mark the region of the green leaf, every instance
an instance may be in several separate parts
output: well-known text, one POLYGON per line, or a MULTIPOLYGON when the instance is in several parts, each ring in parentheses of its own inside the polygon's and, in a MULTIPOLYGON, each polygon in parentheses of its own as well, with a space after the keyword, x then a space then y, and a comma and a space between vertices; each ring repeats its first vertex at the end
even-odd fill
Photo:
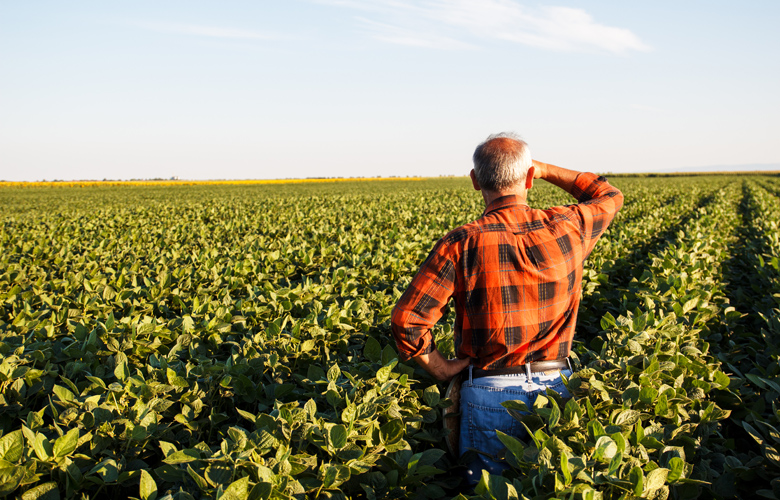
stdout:
POLYGON ((174 370, 170 368, 166 368, 166 374, 169 384, 175 387, 182 388, 189 388, 189 384, 185 378, 178 375, 174 370))
POLYGON ((391 361, 395 360, 397 361, 398 356, 396 352, 391 345, 387 344, 382 352, 381 361, 382 365, 388 365, 391 361))
POLYGON ((616 443, 608 436, 600 436, 596 442, 593 458, 602 462, 609 462, 614 457, 618 450, 616 443))
POLYGON ((64 435, 59 437, 55 442, 53 448, 53 453, 55 457, 64 457, 75 451, 78 443, 79 433, 79 428, 74 428, 64 435))
POLYGON ((586 406, 586 410, 588 418, 592 420, 596 418, 596 414, 595 410, 592 405, 589 398, 585 400, 586 406))
POLYGON ((765 442, 762 446, 762 451, 767 459, 777 467, 780 467, 780 454, 777 449, 770 445, 765 442))
POLYGON ((398 441, 403 437, 405 428, 403 421, 398 419, 395 419, 388 422, 380 427, 380 436, 383 442, 386 444, 394 443, 398 441))
POLYGON ((98 386, 105 391, 107 387, 105 383, 101 378, 88 375, 85 378, 98 386))
POLYGON ((665 416, 669 413, 669 409, 666 394, 662 394, 657 400, 654 411, 656 416, 665 416))
POLYGON ((191 465, 187 465, 186 470, 188 474, 192 479, 201 491, 206 491, 210 488, 209 484, 204 477, 200 475, 197 471, 194 470, 191 465))
POLYGON ((345 426, 340 424, 332 426, 329 433, 330 442, 332 446, 337 450, 342 448, 346 445, 347 441, 348 434, 345 426))
POLYGON ((670 483, 672 483, 684 477, 685 466, 685 462, 679 457, 674 456, 670 459, 668 464, 670 470, 666 480, 670 483))
POLYGON ((233 475, 232 468, 226 465, 213 464, 208 466, 204 474, 205 479, 213 486, 216 487, 220 485, 228 484, 231 480, 233 475))
POLYGON ((569 467, 569 463, 568 456, 564 453, 560 453, 560 459, 561 471, 564 477, 564 483, 567 487, 572 481, 572 476, 569 467))
POLYGON ((368 336, 366 342, 363 353, 368 360, 372 362, 379 362, 381 358, 382 353, 382 349, 380 344, 374 337, 368 336))
POLYGON ((640 389, 639 399, 643 403, 647 405, 651 404, 655 401, 658 396, 658 391, 654 387, 646 386, 640 389))
POLYGON ((57 385, 53 385, 52 392, 57 396, 60 401, 66 402, 75 400, 75 395, 71 391, 64 387, 57 385))
POLYGON ((446 453, 444 450, 436 449, 429 449, 422 452, 418 461, 418 466, 428 465, 432 465, 442 458, 446 453))
POLYGON ((353 423, 357 417, 358 411, 356 406, 354 403, 350 403, 341 413, 341 419, 343 423, 348 425, 353 423))
POLYGON ((317 409, 317 405, 315 399, 309 399, 304 406, 304 410, 311 420, 316 419, 317 409))
POLYGON ((186 449, 177 451, 166 457, 163 461, 164 462, 171 465, 188 463, 193 461, 200 460, 200 455, 198 451, 193 449, 186 449))
POLYGON ((338 474, 338 469, 333 466, 328 466, 325 470, 323 481, 323 486, 326 488, 330 488, 335 481, 338 474))
POLYGON ((270 433, 264 429, 260 431, 256 444, 257 448, 261 450, 271 449, 277 446, 277 440, 274 435, 270 433))
POLYGON ((515 410, 519 412, 525 413, 529 413, 530 410, 525 402, 518 400, 509 400, 504 402, 500 404, 505 408, 509 410, 515 410))
MULTIPOLYGON (((110 333, 111 332, 112 332, 115 325, 115 318, 113 314, 114 313, 109 313, 109 314, 106 320, 105 327, 106 331, 110 333)), ((109 290, 108 286, 105 290, 109 290)))
POLYGON ((156 483, 149 472, 145 470, 141 470, 141 474, 139 486, 139 495, 142 500, 155 500, 157 496, 158 492, 156 483))
POLYGON ((619 468, 623 461, 623 456, 622 452, 617 452, 613 457, 610 462, 608 469, 607 474, 612 476, 616 475, 619 468))
POLYGON ((21 429, 19 429, 0 437, 0 458, 8 462, 14 463, 20 460, 23 454, 24 444, 24 437, 21 429))
POLYGON ((662 449, 666 446, 658 440, 652 436, 645 436, 640 442, 645 448, 652 449, 662 449))
POLYGON ((624 426, 632 426, 639 420, 640 416, 640 412, 633 410, 624 410, 619 413, 615 419, 615 425, 624 426))
POLYGON ((602 330, 607 330, 611 327, 616 327, 617 325, 616 321, 614 317, 611 313, 607 312, 602 318, 600 322, 600 327, 601 325, 602 330))
POLYGON ((522 458, 525 447, 523 443, 514 437, 506 434, 499 430, 496 430, 497 438, 502 442, 509 452, 513 454, 519 462, 522 458))
POLYGON ((431 407, 435 407, 439 403, 440 399, 440 394, 437 385, 432 385, 425 389, 423 393, 423 399, 427 405, 431 407))
POLYGON ((128 361, 127 357, 124 353, 120 352, 115 355, 116 365, 114 370, 114 374, 118 381, 124 381, 130 376, 130 372, 128 366, 128 361))
POLYGON ((6 495, 16 489, 25 473, 25 467, 13 466, 9 467, 6 465, 0 465, 0 496, 6 495))
POLYGON ((632 327, 633 331, 638 332, 642 332, 646 325, 647 317, 645 314, 642 314, 634 316, 633 321, 632 327))
POLYGON ((742 426, 759 445, 762 445, 764 441, 763 437, 756 429, 746 422, 742 421, 742 426))
POLYGON ((718 388, 723 389, 727 389, 732 381, 726 374, 719 370, 715 370, 713 378, 714 378, 714 383, 718 388))
POLYGON ((390 375, 393 369, 397 363, 397 359, 394 359, 378 370, 376 376, 377 380, 379 384, 383 384, 388 381, 390 375))
POLYGON ((89 475, 97 473, 101 478, 104 484, 115 482, 118 478, 118 468, 115 460, 106 458, 91 469, 88 474, 89 475))
POLYGON ((327 375, 327 380, 331 382, 336 382, 341 373, 341 371, 338 365, 339 364, 335 364, 328 370, 327 375))
POLYGON ((47 438, 41 433, 36 433, 34 439, 32 443, 34 451, 40 460, 46 461, 53 456, 53 452, 51 444, 47 438))
POLYGON ((229 485, 222 496, 219 500, 247 500, 248 496, 249 476, 244 476, 229 485))
POLYGON ((322 380, 326 378, 326 373, 322 368, 317 365, 313 363, 309 365, 307 373, 307 378, 312 381, 322 380))
POLYGON ((60 494, 56 482, 48 482, 39 485, 23 493, 20 500, 60 500, 60 494))
POLYGON ((165 458, 169 456, 173 453, 177 451, 177 450, 176 446, 168 442, 160 440, 158 443, 165 458))
POLYGON ((697 297, 686 301, 682 308, 684 314, 686 314, 697 306, 699 302, 699 298, 697 297))
POLYGON ((610 436, 616 444, 618 453, 624 453, 628 448, 628 444, 623 433, 618 432, 610 435, 610 436))
POLYGON ((645 486, 645 491, 650 491, 658 489, 664 486, 670 469, 662 468, 656 468, 648 473, 646 477, 645 486))
POLYGON ((551 432, 557 427, 561 417, 561 412, 555 400, 551 399, 552 408, 551 409, 548 421, 548 427, 551 432))
POLYGON ((643 493, 644 489, 644 476, 643 472, 641 468, 636 466, 631 469, 629 474, 628 479, 632 486, 632 490, 635 496, 639 496, 643 493))

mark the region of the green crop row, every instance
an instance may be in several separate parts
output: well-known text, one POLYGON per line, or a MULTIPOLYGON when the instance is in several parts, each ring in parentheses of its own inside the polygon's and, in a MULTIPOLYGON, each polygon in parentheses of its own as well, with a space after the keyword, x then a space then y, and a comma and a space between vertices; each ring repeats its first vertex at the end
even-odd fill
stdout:
MULTIPOLYGON (((448 230, 481 215, 482 201, 463 178, 425 181, 306 186, 4 190, 0 195, 0 484, 0 496, 24 498, 238 498, 422 498, 470 495, 459 478, 460 462, 443 451, 443 388, 412 363, 398 363, 389 331, 389 312, 435 241, 448 230)), ((487 477, 476 497, 597 498, 721 495, 713 485, 746 484, 751 469, 766 490, 772 453, 738 454, 730 434, 739 431, 752 443, 741 404, 764 400, 768 406, 754 413, 770 426, 773 371, 751 378, 743 361, 729 358, 725 342, 752 346, 749 331, 733 336, 757 312, 729 309, 734 289, 725 278, 742 212, 766 209, 771 200, 750 209, 727 179, 618 178, 627 204, 590 258, 580 317, 588 342, 577 347, 582 369, 568 380, 574 399, 540 398, 521 419, 535 435, 529 444, 504 437, 513 471, 507 478, 487 477)), ((768 209, 761 225, 750 225, 763 258, 745 264, 743 271, 758 275, 771 269, 773 217, 768 209)), ((542 185, 532 191, 531 204, 543 206, 571 202, 561 191, 542 185)), ((433 330, 443 350, 451 349, 451 312, 433 330)), ((771 441, 771 432, 756 422, 756 436, 771 441)))
POLYGON ((659 193, 646 193, 647 199, 656 200, 664 196, 666 201, 655 206, 648 202, 649 209, 639 211, 633 207, 645 207, 644 198, 620 212, 621 219, 615 221, 606 236, 600 241, 586 265, 583 287, 584 294, 579 313, 578 332, 589 337, 600 331, 600 318, 607 312, 616 315, 627 309, 625 293, 632 278, 639 278, 649 262, 647 256, 675 240, 679 227, 695 216, 697 207, 711 203, 714 193, 722 184, 709 182, 705 184, 688 184, 674 186, 659 193))

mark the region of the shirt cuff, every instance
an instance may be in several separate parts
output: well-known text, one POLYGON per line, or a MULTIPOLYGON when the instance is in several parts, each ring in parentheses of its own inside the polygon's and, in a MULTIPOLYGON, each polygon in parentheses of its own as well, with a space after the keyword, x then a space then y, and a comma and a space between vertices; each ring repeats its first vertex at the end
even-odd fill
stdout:
POLYGON ((431 335, 427 335, 419 339, 416 345, 407 343, 403 346, 403 350, 399 344, 399 355, 402 361, 407 361, 410 359, 420 355, 431 354, 436 348, 436 344, 431 335))

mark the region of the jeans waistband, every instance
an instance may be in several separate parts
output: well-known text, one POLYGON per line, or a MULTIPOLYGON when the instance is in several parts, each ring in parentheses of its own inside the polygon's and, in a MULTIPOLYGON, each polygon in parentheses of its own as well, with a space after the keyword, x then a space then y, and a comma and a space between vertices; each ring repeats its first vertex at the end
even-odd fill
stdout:
POLYGON ((469 370, 469 373, 464 372, 464 375, 473 379, 484 377, 501 375, 524 374, 529 375, 533 373, 540 373, 552 371, 558 371, 565 368, 572 369, 568 358, 560 360, 555 360, 534 362, 516 366, 490 370, 486 370, 473 368, 469 370))

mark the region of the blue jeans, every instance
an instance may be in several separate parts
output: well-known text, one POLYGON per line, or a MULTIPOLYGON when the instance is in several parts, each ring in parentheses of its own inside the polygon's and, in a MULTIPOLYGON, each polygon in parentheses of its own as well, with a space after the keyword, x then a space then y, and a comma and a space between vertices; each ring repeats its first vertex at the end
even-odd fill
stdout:
MULTIPOLYGON (((521 423, 511 416, 500 403, 511 400, 520 400, 531 408, 538 394, 546 394, 546 389, 550 388, 565 398, 572 397, 560 377, 561 372, 569 378, 571 371, 567 369, 559 371, 542 373, 532 373, 529 385, 526 374, 518 374, 491 376, 464 380, 460 392, 460 401, 461 417, 459 447, 461 456, 470 448, 475 449, 494 457, 505 448, 497 436, 496 429, 522 440, 527 439, 527 432, 521 423)), ((508 465, 484 455, 480 454, 468 466, 466 477, 469 483, 473 486, 479 482, 483 468, 492 474, 500 475, 502 471, 507 469, 508 465)))

